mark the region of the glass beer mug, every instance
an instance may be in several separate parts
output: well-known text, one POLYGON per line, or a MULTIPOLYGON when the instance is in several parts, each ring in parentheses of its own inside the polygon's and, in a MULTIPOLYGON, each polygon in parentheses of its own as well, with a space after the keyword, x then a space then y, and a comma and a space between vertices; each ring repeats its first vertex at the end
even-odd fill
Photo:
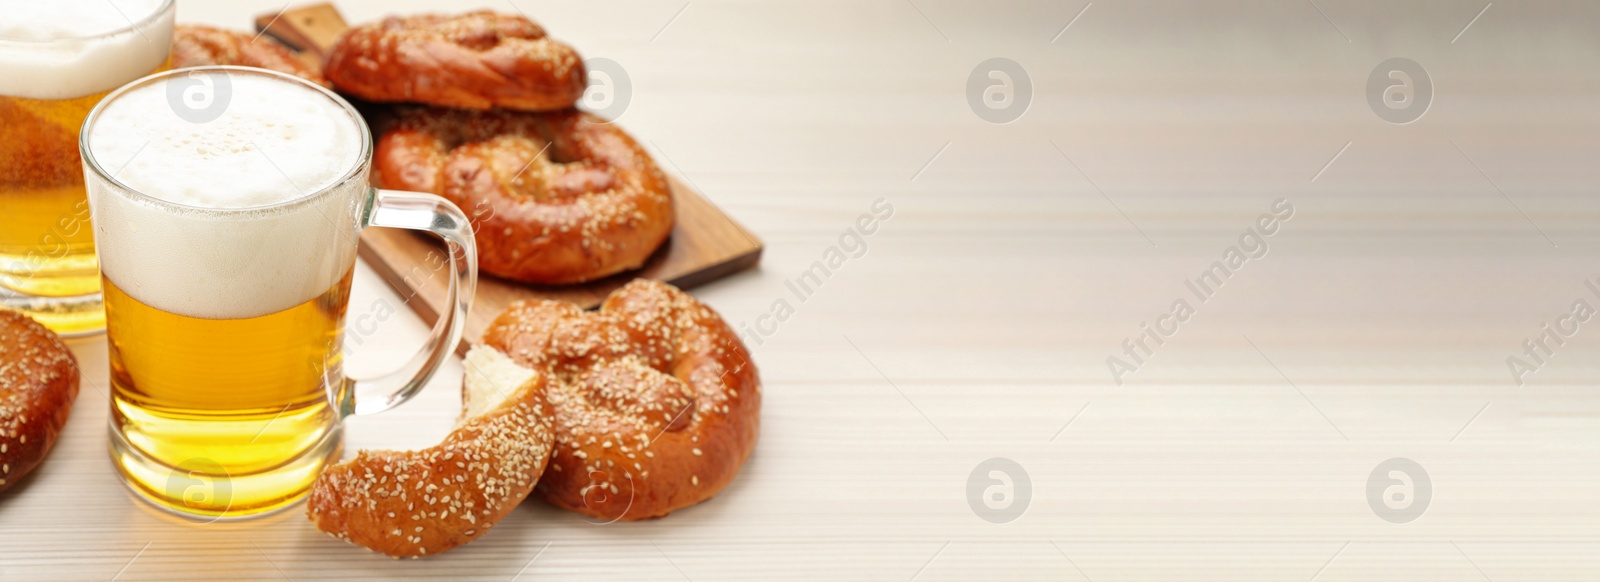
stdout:
POLYGON ((129 487, 161 507, 192 516, 237 517, 272 511, 301 499, 325 466, 339 459, 342 418, 386 410, 415 395, 459 342, 476 281, 476 253, 468 219, 451 203, 434 195, 373 190, 368 181, 372 150, 370 131, 355 110, 336 94, 298 78, 260 69, 207 67, 165 72, 140 79, 108 95, 85 121, 80 147, 100 258, 111 366, 111 456, 129 487), (424 230, 443 238, 450 250, 448 303, 424 349, 399 371, 373 380, 347 380, 342 373, 341 341, 360 229, 373 226, 424 230))
POLYGON ((104 326, 94 242, 77 145, 78 134, 86 115, 108 91, 165 67, 173 36, 173 0, 125 0, 117 12, 103 0, 56 0, 49 2, 0 1, 0 306, 22 311, 63 336, 97 334, 104 326))

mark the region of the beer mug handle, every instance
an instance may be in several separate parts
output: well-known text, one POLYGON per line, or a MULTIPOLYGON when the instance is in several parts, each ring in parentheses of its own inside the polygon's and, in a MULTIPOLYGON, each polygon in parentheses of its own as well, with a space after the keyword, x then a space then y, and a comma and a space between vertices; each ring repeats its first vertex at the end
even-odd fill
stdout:
POLYGON ((429 380, 444 360, 452 354, 462 338, 477 280, 477 257, 471 223, 459 208, 443 198, 429 194, 374 189, 370 208, 361 227, 384 227, 427 231, 445 240, 449 253, 448 266, 453 273, 445 303, 423 349, 398 370, 376 378, 346 381, 347 389, 336 402, 341 417, 374 414, 398 406, 413 397, 429 380))

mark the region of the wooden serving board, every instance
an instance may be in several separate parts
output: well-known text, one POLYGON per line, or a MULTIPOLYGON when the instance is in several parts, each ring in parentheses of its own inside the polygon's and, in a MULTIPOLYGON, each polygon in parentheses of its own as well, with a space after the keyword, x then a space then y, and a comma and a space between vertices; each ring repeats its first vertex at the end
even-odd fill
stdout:
MULTIPOLYGON (((611 292, 636 277, 660 280, 687 289, 756 265, 764 247, 759 240, 684 181, 669 175, 677 218, 671 236, 641 269, 580 285, 558 286, 531 285, 481 274, 464 338, 476 343, 490 322, 514 301, 530 299, 551 299, 573 302, 587 309, 598 306, 611 292)), ((368 229, 361 234, 360 256, 401 295, 407 304, 431 325, 445 302, 450 272, 438 266, 445 253, 442 243, 431 237, 396 229, 368 229)), ((256 17, 256 28, 301 52, 301 58, 316 63, 348 25, 331 4, 316 4, 256 17)))
MULTIPOLYGON (((587 309, 598 306, 611 292, 637 277, 663 281, 681 288, 697 286, 758 264, 763 244, 704 197, 675 177, 670 177, 677 219, 671 236, 641 269, 580 285, 554 286, 532 285, 480 274, 476 296, 468 319, 465 338, 476 343, 490 322, 515 301, 529 299, 552 299, 573 302, 587 309)), ((426 322, 433 323, 446 299, 450 269, 435 268, 446 255, 443 244, 435 239, 406 230, 376 228, 362 232, 359 253, 426 322)))

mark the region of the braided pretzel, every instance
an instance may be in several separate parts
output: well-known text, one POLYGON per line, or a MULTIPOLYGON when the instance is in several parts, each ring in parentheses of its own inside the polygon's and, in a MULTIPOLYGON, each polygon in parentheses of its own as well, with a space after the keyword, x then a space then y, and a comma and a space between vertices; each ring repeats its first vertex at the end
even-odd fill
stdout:
POLYGON ((574 305, 558 301, 519 302, 500 315, 485 333, 484 344, 549 377, 549 397, 555 413, 555 444, 549 467, 534 492, 554 505, 603 520, 636 520, 662 516, 712 497, 731 481, 753 450, 759 427, 760 379, 746 349, 730 327, 710 308, 670 285, 639 278, 613 293, 597 312, 585 312, 574 305))
POLYGON ((548 113, 484 112, 413 107, 401 108, 376 145, 373 178, 381 187, 435 193, 473 214, 480 269, 499 276, 533 283, 562 284, 590 281, 641 266, 670 234, 674 218, 668 181, 646 151, 618 127, 575 109, 548 113))
POLYGON ((347 30, 329 51, 323 73, 342 91, 370 101, 423 103, 441 106, 482 110, 494 107, 531 111, 567 109, 577 102, 588 85, 583 61, 572 47, 549 38, 539 25, 519 15, 505 15, 483 10, 459 15, 430 14, 391 18, 347 30))
POLYGON ((27 316, 0 308, 0 466, 0 492, 7 490, 42 462, 66 423, 79 389, 79 371, 74 357, 57 335, 27 316))
POLYGON ((175 26, 171 56, 171 68, 178 68, 214 65, 232 65, 262 68, 294 75, 325 86, 329 85, 319 71, 296 59, 288 49, 269 37, 199 25, 185 24, 175 26))
POLYGON ((317 478, 307 501, 308 516, 317 528, 336 537, 394 557, 415 557, 441 553, 479 538, 515 508, 530 493, 546 466, 552 442, 552 416, 544 378, 521 367, 495 351, 479 348, 468 353, 463 386, 463 417, 458 427, 439 445, 418 451, 359 451, 355 459, 333 466, 317 478))

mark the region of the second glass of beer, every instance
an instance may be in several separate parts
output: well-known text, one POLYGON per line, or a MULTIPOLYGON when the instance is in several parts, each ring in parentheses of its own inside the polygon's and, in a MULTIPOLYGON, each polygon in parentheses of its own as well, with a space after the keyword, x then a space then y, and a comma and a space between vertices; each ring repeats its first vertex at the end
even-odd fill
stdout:
POLYGON ((166 66, 174 29, 174 0, 120 0, 118 9, 102 0, 56 0, 48 2, 0 2, 0 306, 22 311, 63 336, 95 334, 105 327, 95 249, 77 144, 79 130, 87 114, 108 91, 166 66))
POLYGON ((84 122, 81 147, 103 278, 112 384, 111 445, 112 461, 133 490, 161 507, 196 517, 240 517, 279 509, 303 497, 316 476, 340 455, 340 422, 345 416, 381 411, 405 401, 423 385, 459 342, 476 281, 475 247, 467 219, 455 206, 437 196, 374 190, 368 184, 372 137, 358 113, 336 94, 297 78, 257 69, 208 67, 170 71, 141 79, 109 95, 84 122), (447 241, 451 260, 424 263, 451 281, 450 297, 427 346, 399 371, 374 380, 349 381, 342 373, 341 342, 360 230, 373 225, 429 231, 447 241))

